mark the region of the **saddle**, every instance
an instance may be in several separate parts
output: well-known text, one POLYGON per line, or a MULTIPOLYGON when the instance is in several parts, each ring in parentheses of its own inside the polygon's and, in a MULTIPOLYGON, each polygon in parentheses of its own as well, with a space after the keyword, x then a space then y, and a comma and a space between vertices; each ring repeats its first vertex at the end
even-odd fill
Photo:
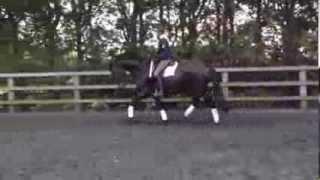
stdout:
MULTIPOLYGON (((167 77, 174 76, 176 72, 176 70, 179 64, 179 62, 175 60, 176 61, 172 61, 163 68, 165 69, 162 69, 160 73, 162 77, 167 77)), ((154 62, 153 60, 150 64, 149 71, 149 75, 148 75, 150 78, 154 76, 156 70, 157 72, 158 70, 159 62, 154 62)))
POLYGON ((167 77, 174 76, 176 72, 177 68, 179 64, 177 61, 172 61, 174 62, 170 62, 166 68, 164 70, 162 74, 163 77, 167 77))

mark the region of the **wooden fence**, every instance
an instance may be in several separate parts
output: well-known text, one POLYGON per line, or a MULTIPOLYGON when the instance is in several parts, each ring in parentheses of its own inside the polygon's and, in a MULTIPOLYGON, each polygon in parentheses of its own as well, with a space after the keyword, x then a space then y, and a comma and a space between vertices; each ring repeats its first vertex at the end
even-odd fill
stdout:
MULTIPOLYGON (((59 72, 37 73, 0 73, 0 80, 6 80, 6 86, 0 87, 0 97, 7 97, 0 101, 0 106, 4 105, 9 106, 9 111, 14 112, 15 105, 44 104, 74 104, 76 112, 80 110, 80 104, 101 102, 106 103, 127 103, 131 100, 128 98, 120 98, 94 99, 81 99, 81 91, 86 90, 116 90, 120 88, 132 89, 136 87, 132 84, 130 84, 123 86, 115 84, 95 85, 82 85, 80 82, 80 77, 93 76, 110 76, 112 72, 106 71, 88 71, 84 72, 59 72), (35 100, 17 100, 14 95, 18 92, 49 91, 47 90, 58 91, 63 91, 68 90, 73 92, 73 97, 68 99, 35 100), (15 82, 17 79, 28 78, 44 78, 47 77, 68 77, 72 79, 71 83, 63 85, 39 86, 27 85, 29 86, 17 86, 15 82)), ((314 71, 312 72, 318 71, 318 67, 314 66, 286 66, 282 67, 258 67, 224 68, 219 68, 216 70, 222 74, 223 85, 223 91, 225 96, 228 101, 300 101, 300 109, 306 109, 308 105, 307 101, 318 100, 318 95, 309 95, 307 88, 311 86, 316 87, 320 86, 318 80, 309 80, 307 74, 309 72, 314 71), (238 97, 230 96, 229 89, 237 87, 249 87, 253 88, 257 87, 299 87, 299 94, 292 96, 252 96, 238 97), (233 73, 240 73, 238 72, 254 73, 261 72, 265 73, 284 72, 292 72, 297 73, 299 79, 292 81, 277 81, 241 82, 230 81, 230 75, 233 73)), ((172 98, 164 100, 167 102, 189 101, 185 98, 172 98)), ((150 98, 145 101, 150 101, 150 98)))

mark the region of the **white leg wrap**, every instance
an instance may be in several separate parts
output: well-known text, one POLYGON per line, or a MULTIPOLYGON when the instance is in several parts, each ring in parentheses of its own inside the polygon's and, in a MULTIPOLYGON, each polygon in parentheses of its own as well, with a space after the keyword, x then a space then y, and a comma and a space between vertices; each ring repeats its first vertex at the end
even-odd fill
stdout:
POLYGON ((192 103, 186 110, 184 113, 184 116, 187 117, 194 111, 195 107, 192 103))
POLYGON ((164 121, 167 121, 168 119, 168 117, 166 112, 163 108, 162 110, 160 110, 161 119, 164 121))
POLYGON ((134 107, 131 105, 129 105, 128 110, 128 118, 133 118, 134 116, 134 107))
POLYGON ((218 124, 220 120, 219 114, 216 108, 212 108, 211 111, 214 122, 214 123, 218 124))

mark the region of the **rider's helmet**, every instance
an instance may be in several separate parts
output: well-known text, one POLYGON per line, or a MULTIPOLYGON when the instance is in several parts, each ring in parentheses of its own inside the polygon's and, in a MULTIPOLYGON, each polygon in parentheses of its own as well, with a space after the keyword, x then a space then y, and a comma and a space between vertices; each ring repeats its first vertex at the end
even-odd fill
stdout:
POLYGON ((159 49, 164 49, 169 48, 170 45, 169 44, 168 31, 164 29, 166 28, 162 27, 160 28, 159 37, 159 49))

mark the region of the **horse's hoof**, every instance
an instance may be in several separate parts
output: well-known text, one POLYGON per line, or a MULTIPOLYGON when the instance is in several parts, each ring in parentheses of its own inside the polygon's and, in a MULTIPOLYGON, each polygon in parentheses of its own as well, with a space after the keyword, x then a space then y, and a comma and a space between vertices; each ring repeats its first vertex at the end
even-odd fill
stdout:
POLYGON ((169 123, 169 121, 167 120, 161 120, 161 124, 166 125, 170 124, 169 123))
POLYGON ((136 122, 134 118, 128 118, 128 122, 132 124, 136 122))
POLYGON ((219 125, 221 122, 220 118, 219 120, 213 120, 213 124, 215 125, 219 125))

